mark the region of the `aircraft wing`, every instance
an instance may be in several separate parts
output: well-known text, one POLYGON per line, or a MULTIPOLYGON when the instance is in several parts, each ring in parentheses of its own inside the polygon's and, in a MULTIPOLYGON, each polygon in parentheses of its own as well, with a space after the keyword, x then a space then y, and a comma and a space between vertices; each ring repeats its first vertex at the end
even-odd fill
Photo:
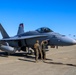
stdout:
POLYGON ((31 36, 22 36, 20 37, 16 36, 18 37, 14 37, 8 38, 0 39, 0 41, 14 41, 26 39, 39 38, 44 38, 48 36, 44 35, 33 35, 31 36))

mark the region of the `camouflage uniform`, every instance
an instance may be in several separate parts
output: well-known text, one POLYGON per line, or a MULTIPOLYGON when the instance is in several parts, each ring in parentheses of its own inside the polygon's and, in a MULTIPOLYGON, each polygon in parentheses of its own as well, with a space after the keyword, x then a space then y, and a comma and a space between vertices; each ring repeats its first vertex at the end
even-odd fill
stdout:
POLYGON ((42 53, 44 61, 46 58, 46 53, 45 49, 47 44, 47 41, 42 41, 41 44, 42 53))
POLYGON ((35 60, 38 61, 39 53, 41 56, 41 60, 42 58, 42 52, 40 48, 39 42, 38 39, 34 45, 35 56, 35 60))

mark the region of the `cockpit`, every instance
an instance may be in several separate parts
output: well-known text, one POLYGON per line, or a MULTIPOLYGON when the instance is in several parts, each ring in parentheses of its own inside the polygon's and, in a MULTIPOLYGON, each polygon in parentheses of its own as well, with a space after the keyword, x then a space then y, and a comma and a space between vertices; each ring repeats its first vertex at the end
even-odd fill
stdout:
POLYGON ((43 27, 36 30, 37 31, 41 33, 54 32, 52 30, 46 27, 43 27))

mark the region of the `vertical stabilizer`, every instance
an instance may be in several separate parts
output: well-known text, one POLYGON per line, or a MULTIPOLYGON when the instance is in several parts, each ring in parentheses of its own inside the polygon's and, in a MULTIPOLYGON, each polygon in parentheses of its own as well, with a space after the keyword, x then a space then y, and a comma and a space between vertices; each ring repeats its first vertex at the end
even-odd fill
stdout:
POLYGON ((18 30, 17 35, 24 33, 24 27, 23 23, 20 23, 18 30))
POLYGON ((0 31, 1 33, 3 38, 9 38, 9 36, 5 30, 0 23, 0 31))

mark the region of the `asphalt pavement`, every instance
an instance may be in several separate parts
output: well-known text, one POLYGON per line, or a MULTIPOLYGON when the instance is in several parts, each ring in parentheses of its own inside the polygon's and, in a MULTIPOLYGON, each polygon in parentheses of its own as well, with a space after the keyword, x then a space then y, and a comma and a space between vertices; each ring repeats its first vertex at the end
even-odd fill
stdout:
POLYGON ((49 50, 50 51, 46 52, 47 57, 46 55, 47 58, 44 62, 41 60, 38 61, 38 63, 35 63, 35 57, 34 55, 30 55, 26 56, 27 55, 23 52, 19 53, 21 52, 18 53, 18 52, 7 57, 4 52, 0 51, 0 75, 76 75, 76 46, 69 46, 67 47, 60 47, 57 49, 49 48, 49 50))

